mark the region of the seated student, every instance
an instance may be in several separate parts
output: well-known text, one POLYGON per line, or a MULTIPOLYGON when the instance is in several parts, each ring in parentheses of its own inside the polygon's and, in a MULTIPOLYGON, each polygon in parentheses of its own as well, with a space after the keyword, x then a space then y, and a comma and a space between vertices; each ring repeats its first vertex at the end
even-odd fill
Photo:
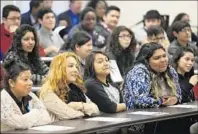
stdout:
POLYGON ((47 124, 51 122, 51 119, 46 109, 34 93, 31 92, 32 87, 31 72, 29 67, 22 63, 13 63, 8 69, 7 74, 5 80, 5 87, 1 92, 1 132, 10 130, 15 129, 27 129, 36 126, 47 124))
POLYGON ((4 56, 3 55, 3 54, 0 49, 0 61, 2 61, 4 56))
MULTIPOLYGON (((189 41, 190 37, 191 39, 191 30, 192 32, 190 25, 188 23, 181 21, 177 21, 172 25, 171 30, 172 28, 172 32, 175 38, 173 42, 172 41, 168 49, 169 57, 169 59, 172 60, 172 56, 176 53, 177 50, 178 52, 178 49, 182 49, 186 47, 191 47, 189 48, 193 49, 195 57, 195 63, 198 64, 198 47, 194 44, 190 42, 189 41)), ((197 67, 196 64, 195 67, 197 67)), ((169 61, 171 62, 173 61, 169 61)))
POLYGON ((160 44, 167 50, 170 44, 169 45, 169 41, 168 43, 166 39, 165 41, 164 31, 162 27, 160 26, 152 26, 150 27, 146 30, 147 34, 147 38, 146 43, 152 42, 156 42, 156 43, 160 44))
MULTIPOLYGON (((153 42, 143 45, 137 57, 133 67, 127 74, 125 78, 125 82, 123 86, 123 94, 127 108, 128 110, 142 108, 147 108, 174 105, 181 102, 181 90, 178 81, 178 76, 176 71, 172 67, 168 66, 168 58, 166 54, 165 49, 162 45, 153 42)), ((178 131, 178 126, 183 126, 182 124, 178 125, 178 121, 184 123, 185 121, 181 119, 176 120, 163 121, 155 123, 145 124, 145 127, 141 126, 137 126, 135 130, 141 131, 139 130, 144 130, 144 134, 150 134, 155 132, 157 134, 165 134, 169 133, 174 134, 178 131)), ((183 127, 182 130, 184 130, 188 127, 183 127)), ((131 130, 134 130, 133 126, 131 130)))
POLYGON ((37 15, 39 23, 41 24, 41 27, 38 32, 39 42, 42 47, 43 47, 45 52, 47 56, 52 57, 58 54, 59 49, 61 48, 64 43, 63 39, 61 38, 59 34, 56 34, 53 30, 53 29, 55 26, 56 22, 55 15, 51 9, 49 8, 44 8, 39 10, 37 15))
POLYGON ((108 6, 106 1, 104 0, 91 0, 87 3, 86 7, 93 7, 91 8, 95 9, 95 11, 97 18, 97 23, 103 22, 104 20, 103 21, 103 17, 105 14, 106 10, 108 6))
POLYGON ((119 69, 122 76, 124 76, 126 72, 130 69, 135 59, 136 43, 135 36, 134 38, 134 33, 128 28, 124 26, 117 26, 113 31, 113 32, 110 37, 109 43, 107 46, 106 50, 107 54, 110 58, 110 60, 115 60, 117 64, 119 69))
POLYGON ((13 5, 7 5, 3 7, 2 12, 2 22, 4 22, 0 24, 1 33, 0 36, 1 37, 0 44, 0 50, 1 52, 4 57, 8 50, 10 48, 13 41, 13 37, 14 33, 19 26, 20 26, 21 19, 20 15, 21 16, 20 10, 17 6, 13 5))
POLYGON ((161 45, 154 43, 149 43, 143 45, 136 59, 136 61, 132 69, 128 72, 126 76, 125 81, 123 88, 124 96, 127 109, 140 108, 158 107, 163 105, 166 106, 172 105, 176 104, 181 101, 181 90, 178 81, 178 76, 176 72, 172 67, 168 66, 168 58, 166 54, 165 50, 161 45))
POLYGON ((177 51, 173 57, 173 66, 177 72, 179 77, 179 83, 181 88, 182 96, 182 103, 194 101, 195 100, 193 91, 193 87, 197 84, 198 80, 198 75, 189 76, 188 74, 192 68, 193 67, 194 59, 194 54, 192 49, 188 48, 184 48, 183 50, 181 49, 177 50, 177 51))
POLYGON ((63 52, 65 53, 61 53, 54 57, 51 63, 49 74, 46 79, 40 90, 39 94, 40 98, 43 102, 49 112, 53 120, 60 120, 78 118, 82 117, 86 115, 91 116, 99 114, 99 111, 97 105, 91 102, 87 96, 84 93, 86 90, 83 85, 83 82, 80 76, 79 71, 79 65, 77 56, 73 53, 69 52, 63 52))
POLYGON ((65 51, 70 50, 72 51, 77 55, 80 62, 80 71, 82 78, 84 74, 84 72, 85 60, 88 55, 92 50, 93 47, 92 42, 91 36, 86 32, 84 31, 80 31, 76 33, 75 33, 71 39, 72 40, 68 41, 62 46, 61 51, 65 51))
POLYGON ((68 40, 72 38, 75 33, 80 31, 84 31, 88 33, 89 33, 92 38, 93 44, 94 49, 102 49, 106 44, 106 38, 101 34, 97 32, 95 28, 96 22, 96 15, 94 9, 90 7, 88 7, 84 9, 81 13, 80 19, 80 23, 72 28, 69 33, 67 38, 68 40))
POLYGON ((92 101, 98 105, 100 111, 108 113, 114 113, 124 111, 126 110, 126 106, 123 102, 122 94, 121 93, 119 89, 115 84, 110 82, 109 76, 110 72, 109 59, 107 55, 100 51, 94 51, 87 57, 86 61, 85 70, 85 79, 86 77, 85 85, 87 89, 87 95, 92 101))
POLYGON ((24 24, 16 30, 16 33, 14 34, 12 47, 9 50, 3 61, 3 65, 6 70, 10 64, 14 61, 16 62, 14 63, 21 62, 26 64, 30 67, 32 75, 33 84, 38 85, 36 84, 41 84, 41 83, 45 76, 48 72, 49 68, 48 67, 45 63, 40 60, 38 49, 38 40, 37 35, 35 30, 32 26, 24 24))
MULTIPOLYGON (((190 24, 190 16, 186 13, 180 13, 177 15, 176 16, 173 21, 169 28, 168 27, 167 33, 169 40, 171 43, 174 39, 174 36, 172 32, 170 31, 172 31, 171 28, 173 24, 177 21, 182 21, 186 22, 190 24)), ((193 32, 191 32, 191 41, 197 42, 198 40, 198 39, 197 35, 193 32)))

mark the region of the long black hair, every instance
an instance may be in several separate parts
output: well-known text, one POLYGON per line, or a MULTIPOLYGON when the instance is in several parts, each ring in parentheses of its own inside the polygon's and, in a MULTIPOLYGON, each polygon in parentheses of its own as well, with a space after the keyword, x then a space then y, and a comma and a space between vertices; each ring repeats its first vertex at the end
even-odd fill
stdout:
POLYGON ((176 52, 173 56, 173 63, 171 63, 174 68, 177 69, 178 65, 178 60, 179 62, 180 58, 184 56, 186 52, 189 52, 193 54, 194 56, 194 52, 193 49, 192 49, 188 47, 182 49, 178 49, 176 52))
POLYGON ((149 60, 153 55, 155 51, 159 49, 163 49, 165 52, 165 48, 161 45, 157 43, 153 42, 149 43, 147 43, 142 46, 136 58, 136 62, 135 60, 134 65, 137 64, 141 63, 148 67, 149 67, 149 60))
POLYGON ((85 31, 79 31, 75 33, 72 37, 72 38, 66 40, 66 41, 63 46, 62 46, 60 50, 61 52, 64 51, 70 50, 75 51, 75 46, 77 45, 81 47, 82 46, 91 40, 91 36, 85 31))
MULTIPOLYGON (((109 61, 109 59, 108 55, 101 51, 100 51, 95 50, 91 52, 86 59, 84 73, 84 80, 86 80, 88 78, 96 78, 96 73, 94 67, 95 56, 98 54, 101 54, 107 57, 108 59, 109 61)), ((109 76, 108 78, 110 78, 109 76)))
POLYGON ((134 34, 130 29, 125 26, 119 26, 115 28, 109 38, 109 42, 107 46, 106 51, 108 53, 112 53, 114 56, 117 63, 122 76, 125 74, 132 65, 135 59, 135 55, 136 45, 137 44, 135 38, 134 34), (120 32, 124 32, 122 31, 128 31, 131 36, 132 36, 130 44, 126 49, 123 49, 119 41, 119 36, 120 32))
POLYGON ((18 56, 19 54, 20 59, 25 63, 34 67, 38 72, 39 70, 41 65, 40 64, 41 60, 40 59, 38 47, 38 39, 36 30, 31 26, 26 24, 22 25, 16 30, 16 31, 13 37, 13 42, 11 47, 8 52, 13 51, 14 53, 15 51, 18 56), (28 32, 32 32, 34 36, 35 44, 34 48, 33 49, 31 53, 30 51, 26 57, 26 53, 22 47, 21 38, 22 40, 23 36, 28 32))
POLYGON ((186 27, 190 27, 191 28, 190 24, 187 22, 183 21, 179 20, 181 21, 175 21, 168 30, 167 33, 169 40, 171 43, 175 38, 176 40, 176 38, 173 33, 175 31, 177 33, 179 33, 182 29, 186 27))
POLYGON ((136 44, 136 42, 134 34, 130 29, 125 26, 119 26, 115 28, 112 33, 109 39, 109 42, 107 47, 109 47, 106 49, 111 49, 115 55, 119 55, 123 52, 121 51, 130 52, 135 52, 137 42, 136 44), (132 36, 131 41, 129 47, 123 50, 123 49, 119 42, 119 34, 124 31, 128 31, 131 36, 132 36))

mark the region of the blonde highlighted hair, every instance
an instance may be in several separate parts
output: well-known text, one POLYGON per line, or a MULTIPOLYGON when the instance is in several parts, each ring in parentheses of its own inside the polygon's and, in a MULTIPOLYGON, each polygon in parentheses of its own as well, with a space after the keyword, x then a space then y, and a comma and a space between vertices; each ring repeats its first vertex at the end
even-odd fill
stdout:
MULTIPOLYGON (((52 61, 51 60, 50 69, 48 75, 45 80, 43 85, 42 86, 40 91, 39 92, 39 96, 41 97, 45 95, 49 92, 54 92, 61 100, 65 102, 67 101, 67 97, 69 90, 69 88, 67 82, 67 73, 66 68, 67 68, 66 64, 66 60, 68 57, 72 57, 77 61, 77 65, 78 71, 80 71, 79 61, 77 56, 74 53, 70 52, 63 52, 65 53, 61 53, 54 57, 52 61)), ((75 83, 74 84, 76 85, 83 90, 84 90, 83 82, 82 78, 79 73, 79 75, 75 83)))
MULTIPOLYGON (((155 98, 158 99, 162 96, 159 96, 159 89, 161 88, 158 82, 159 77, 155 74, 153 73, 151 73, 152 87, 153 91, 152 92, 155 98)), ((173 80, 174 79, 171 79, 168 75, 166 71, 164 75, 165 81, 166 83, 167 81, 167 85, 170 89, 170 95, 172 96, 176 96, 177 94, 176 90, 176 86, 173 80)))

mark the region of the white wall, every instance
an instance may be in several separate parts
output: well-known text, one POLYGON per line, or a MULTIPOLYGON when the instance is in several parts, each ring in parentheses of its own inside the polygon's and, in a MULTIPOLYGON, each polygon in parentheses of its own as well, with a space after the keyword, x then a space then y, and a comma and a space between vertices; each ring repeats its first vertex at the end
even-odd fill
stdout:
MULTIPOLYGON (((173 20, 176 15, 181 12, 185 12, 190 15, 191 23, 191 25, 197 26, 198 24, 198 13, 197 15, 198 7, 198 2, 196 1, 163 1, 159 0, 161 1, 108 1, 106 2, 110 5, 115 5, 121 8, 121 16, 119 24, 121 25, 132 26, 137 22, 141 20, 143 16, 146 12, 147 11, 151 9, 157 9, 160 13, 161 14, 166 14, 170 15, 170 22, 171 24, 173 20)), ((54 0, 53 7, 54 12, 57 14, 64 11, 68 9, 68 1, 58 1, 54 0)), ((29 9, 29 2, 28 0, 24 1, 20 1, 16 0, 18 1, 13 1, 14 4, 21 8, 22 13, 28 11, 29 9)), ((9 4, 13 2, 11 1, 1 1, 1 11, 3 6, 4 5, 9 4)), ((83 7, 86 5, 87 1, 83 1, 83 7)))
POLYGON ((124 24, 128 26, 131 26, 138 22, 138 21, 142 19, 143 15, 149 10, 151 9, 155 9, 159 11, 161 15, 162 14, 166 14, 170 16, 170 22, 171 24, 175 16, 179 13, 184 12, 190 15, 191 23, 191 25, 196 25, 197 27, 198 21, 197 22, 198 18, 197 12, 198 10, 198 2, 196 1, 163 1, 159 0, 161 1, 109 1, 108 3, 113 5, 113 4, 120 7, 121 9, 121 13, 120 24, 124 24))

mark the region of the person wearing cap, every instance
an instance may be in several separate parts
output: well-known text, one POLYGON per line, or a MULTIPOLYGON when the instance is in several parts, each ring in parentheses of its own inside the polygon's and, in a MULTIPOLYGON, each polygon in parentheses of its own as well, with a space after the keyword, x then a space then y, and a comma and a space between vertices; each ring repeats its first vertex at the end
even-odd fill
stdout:
MULTIPOLYGON (((140 45, 143 44, 144 44, 144 43, 147 39, 147 29, 153 26, 160 26, 162 21, 161 18, 161 17, 160 13, 156 10, 149 10, 144 17, 143 21, 144 25, 144 27, 141 27, 141 28, 134 31, 135 32, 135 36, 137 41, 140 45)), ((164 30, 164 35, 166 40, 169 42, 167 36, 166 32, 164 30)))

